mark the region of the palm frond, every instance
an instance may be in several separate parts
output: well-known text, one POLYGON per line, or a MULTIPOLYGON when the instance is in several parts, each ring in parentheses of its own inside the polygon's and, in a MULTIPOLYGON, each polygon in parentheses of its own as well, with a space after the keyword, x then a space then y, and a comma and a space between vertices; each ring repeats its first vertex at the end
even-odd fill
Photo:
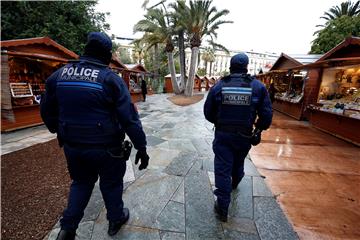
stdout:
POLYGON ((211 40, 207 42, 216 50, 221 50, 225 52, 226 54, 230 54, 230 51, 224 46, 222 44, 216 43, 213 41, 211 40))

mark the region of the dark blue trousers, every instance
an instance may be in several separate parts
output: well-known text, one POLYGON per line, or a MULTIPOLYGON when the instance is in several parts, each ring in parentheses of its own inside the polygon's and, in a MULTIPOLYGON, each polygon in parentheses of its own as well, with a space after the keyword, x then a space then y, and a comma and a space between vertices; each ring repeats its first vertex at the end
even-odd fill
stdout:
POLYGON ((76 230, 84 214, 84 211, 90 199, 93 189, 98 177, 100 177, 100 188, 105 204, 107 211, 107 219, 110 221, 120 221, 123 217, 123 202, 122 198, 123 188, 123 179, 126 169, 126 162, 125 160, 113 157, 108 153, 107 149, 79 149, 65 145, 64 150, 67 161, 69 173, 72 180, 68 201, 68 205, 64 212, 61 221, 60 219, 61 228, 67 230, 76 230))
POLYGON ((231 200, 231 194, 232 188, 231 183, 232 179, 237 180, 241 180, 244 175, 244 161, 251 147, 250 139, 241 136, 233 133, 224 132, 220 131, 215 131, 215 137, 213 143, 213 149, 215 156, 214 162, 215 174, 215 189, 214 193, 217 197, 218 206, 223 210, 227 211, 231 200))

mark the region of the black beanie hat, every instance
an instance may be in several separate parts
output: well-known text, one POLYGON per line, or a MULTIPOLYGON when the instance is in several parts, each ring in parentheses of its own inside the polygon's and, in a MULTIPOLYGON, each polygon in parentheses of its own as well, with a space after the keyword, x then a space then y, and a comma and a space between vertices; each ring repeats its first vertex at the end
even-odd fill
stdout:
POLYGON ((93 57, 101 61, 105 64, 107 65, 110 63, 112 56, 112 43, 110 37, 105 34, 106 33, 98 32, 90 32, 88 35, 87 42, 85 46, 85 50, 84 55, 93 57))
POLYGON ((247 68, 249 61, 248 56, 244 53, 240 53, 233 56, 230 61, 230 72, 233 73, 247 73, 247 68))

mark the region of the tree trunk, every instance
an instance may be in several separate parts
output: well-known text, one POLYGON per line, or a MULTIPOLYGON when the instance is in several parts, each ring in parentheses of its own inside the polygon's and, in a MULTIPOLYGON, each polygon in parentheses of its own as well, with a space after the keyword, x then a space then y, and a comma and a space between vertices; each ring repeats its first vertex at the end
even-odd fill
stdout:
MULTIPOLYGON (((157 80, 157 83, 158 89, 161 84, 160 83, 159 74, 160 70, 160 66, 158 58, 159 58, 159 53, 158 44, 155 44, 154 49, 154 68, 155 66, 154 73, 154 78, 156 82, 157 80)), ((159 91, 159 89, 156 90, 159 91)))
POLYGON ((175 67, 173 57, 173 53, 171 52, 167 52, 168 61, 168 65, 171 76, 171 79, 173 90, 175 94, 179 94, 181 93, 176 77, 175 67))
POLYGON ((207 74, 207 69, 208 61, 205 61, 205 77, 207 74))
POLYGON ((184 37, 184 32, 182 29, 178 34, 178 45, 179 49, 180 67, 181 81, 181 85, 180 87, 181 91, 184 91, 186 83, 186 69, 185 54, 184 37))
POLYGON ((185 90, 185 95, 188 96, 192 96, 193 94, 194 81, 195 75, 197 68, 197 63, 198 57, 199 47, 192 47, 191 51, 191 60, 189 74, 189 78, 188 78, 185 90))
POLYGON ((209 76, 212 76, 212 68, 213 62, 210 62, 210 65, 209 76))
POLYGON ((197 66, 201 65, 200 64, 201 58, 201 51, 198 51, 198 55, 197 66))

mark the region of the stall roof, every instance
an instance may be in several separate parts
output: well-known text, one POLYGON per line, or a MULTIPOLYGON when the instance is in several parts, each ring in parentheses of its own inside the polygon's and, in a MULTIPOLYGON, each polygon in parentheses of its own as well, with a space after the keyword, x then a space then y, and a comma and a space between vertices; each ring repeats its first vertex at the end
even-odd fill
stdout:
POLYGON ((71 59, 78 58, 78 55, 48 37, 36 37, 38 38, 18 39, 1 41, 1 48, 3 53, 4 49, 10 55, 14 53, 13 55, 20 55, 37 57, 42 58, 48 58, 45 56, 50 56, 50 59, 57 60, 71 59))
POLYGON ((304 68, 309 68, 330 67, 339 66, 352 65, 356 65, 360 64, 360 37, 348 37, 334 48, 330 50, 326 53, 314 63, 310 63, 304 66, 304 68))
POLYGON ((142 72, 146 73, 148 72, 143 65, 139 64, 124 64, 128 70, 133 70, 137 72, 142 72))
POLYGON ((294 54, 288 55, 284 53, 282 53, 278 59, 276 61, 269 71, 280 70, 287 70, 296 67, 302 66, 306 64, 312 63, 318 60, 322 55, 314 54, 294 54))
POLYGON ((360 38, 358 37, 349 37, 347 38, 325 54, 317 61, 322 61, 334 58, 343 58, 356 57, 360 57, 360 38))
POLYGON ((121 71, 123 70, 127 70, 127 67, 113 54, 112 57, 110 64, 110 68, 113 68, 121 71))
POLYGON ((288 55, 297 61, 304 65, 307 64, 312 63, 316 61, 324 55, 321 54, 290 54, 288 55))
MULTIPOLYGON (((164 77, 166 78, 170 78, 171 76, 171 74, 169 74, 164 77)), ((181 77, 181 74, 177 73, 176 76, 177 77, 181 77)))

